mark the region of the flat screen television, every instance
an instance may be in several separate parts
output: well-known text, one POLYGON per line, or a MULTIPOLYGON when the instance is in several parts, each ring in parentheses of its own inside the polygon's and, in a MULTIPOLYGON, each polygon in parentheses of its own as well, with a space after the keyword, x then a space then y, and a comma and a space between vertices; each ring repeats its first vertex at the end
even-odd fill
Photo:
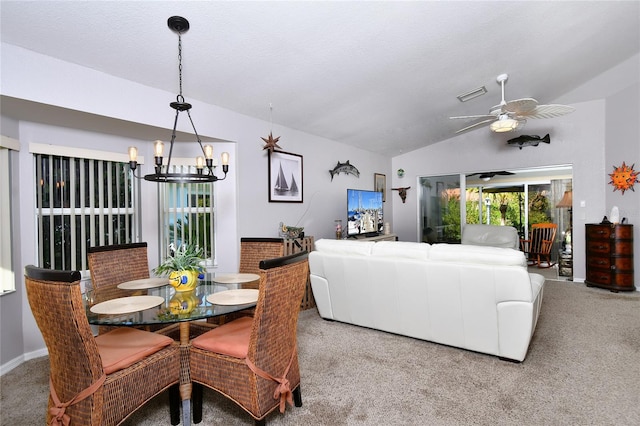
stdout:
POLYGON ((359 235, 368 236, 379 235, 383 230, 383 207, 382 192, 371 191, 367 190, 347 189, 347 236, 354 237, 359 235))

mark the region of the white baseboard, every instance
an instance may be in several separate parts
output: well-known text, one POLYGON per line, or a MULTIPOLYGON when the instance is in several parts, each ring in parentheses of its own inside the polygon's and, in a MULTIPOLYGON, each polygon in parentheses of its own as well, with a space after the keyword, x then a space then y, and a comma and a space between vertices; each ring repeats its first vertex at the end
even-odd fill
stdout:
POLYGON ((26 361, 48 355, 48 350, 45 348, 43 348, 38 350, 26 353, 0 366, 0 376, 1 376, 17 367, 26 361))

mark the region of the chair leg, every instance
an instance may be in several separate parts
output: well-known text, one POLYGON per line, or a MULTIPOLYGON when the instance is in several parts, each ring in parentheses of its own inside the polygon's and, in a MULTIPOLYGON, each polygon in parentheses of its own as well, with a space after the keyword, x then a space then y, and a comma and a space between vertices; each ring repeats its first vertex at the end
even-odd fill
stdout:
POLYGON ((192 400, 193 422, 195 424, 199 424, 202 420, 202 415, 203 393, 203 385, 198 383, 192 383, 192 400))
POLYGON ((169 388, 170 417, 171 425, 178 425, 180 422, 180 404, 179 385, 175 384, 169 388))
POLYGON ((296 407, 300 407, 302 406, 302 402, 301 389, 300 385, 295 389, 294 389, 292 393, 293 395, 294 404, 296 407))

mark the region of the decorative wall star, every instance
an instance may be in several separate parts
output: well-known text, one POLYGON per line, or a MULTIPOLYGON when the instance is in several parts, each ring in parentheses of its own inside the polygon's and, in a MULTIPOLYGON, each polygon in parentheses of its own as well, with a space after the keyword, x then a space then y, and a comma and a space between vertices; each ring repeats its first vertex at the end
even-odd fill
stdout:
POLYGON ((263 150, 267 149, 269 152, 273 152, 276 148, 277 149, 281 150, 282 148, 278 145, 277 144, 280 138, 280 137, 273 138, 271 131, 268 137, 268 138, 261 138, 266 144, 267 145, 263 146, 263 150))

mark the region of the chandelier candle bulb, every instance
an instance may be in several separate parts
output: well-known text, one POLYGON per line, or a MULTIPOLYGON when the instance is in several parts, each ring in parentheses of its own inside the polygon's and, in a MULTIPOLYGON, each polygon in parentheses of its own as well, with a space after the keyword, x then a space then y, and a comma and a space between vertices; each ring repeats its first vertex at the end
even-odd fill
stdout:
POLYGON ((205 159, 201 156, 197 156, 199 157, 196 157, 196 165, 197 173, 200 174, 202 173, 204 166, 205 159))
POLYGON ((129 163, 131 170, 135 170, 137 166, 137 148, 133 146, 132 146, 128 148, 129 158, 129 163))
POLYGON ((213 157, 213 147, 210 145, 204 145, 204 150, 205 158, 208 159, 212 159, 213 157))

